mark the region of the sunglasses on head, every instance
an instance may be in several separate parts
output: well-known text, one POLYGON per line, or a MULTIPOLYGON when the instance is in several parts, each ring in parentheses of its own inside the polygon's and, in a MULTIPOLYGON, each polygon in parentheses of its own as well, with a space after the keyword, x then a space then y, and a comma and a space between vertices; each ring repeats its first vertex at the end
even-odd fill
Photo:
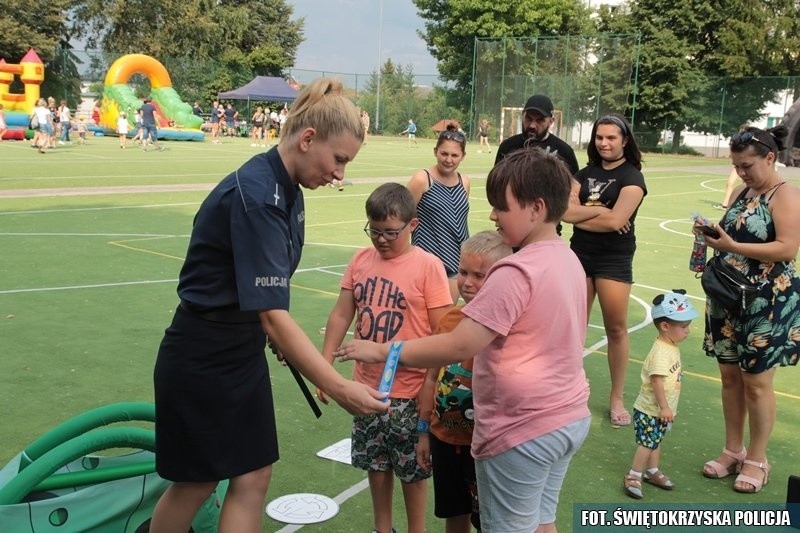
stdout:
POLYGON ((440 139, 451 140, 461 143, 465 143, 465 135, 457 131, 447 130, 440 134, 440 139))
POLYGON ((759 139, 754 133, 749 131, 741 132, 735 134, 731 137, 730 144, 731 147, 749 145, 754 142, 762 145, 766 147, 771 151, 773 151, 773 149, 770 145, 759 139))

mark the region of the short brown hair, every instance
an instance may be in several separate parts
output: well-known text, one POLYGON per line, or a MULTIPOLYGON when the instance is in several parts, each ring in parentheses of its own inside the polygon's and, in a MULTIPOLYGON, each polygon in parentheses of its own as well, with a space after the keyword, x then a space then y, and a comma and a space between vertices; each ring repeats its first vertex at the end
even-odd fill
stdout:
POLYGON ((396 183, 384 183, 378 187, 371 193, 366 202, 366 212, 368 219, 376 221, 384 221, 389 217, 393 216, 404 222, 408 222, 416 216, 416 203, 410 191, 403 185, 396 183))

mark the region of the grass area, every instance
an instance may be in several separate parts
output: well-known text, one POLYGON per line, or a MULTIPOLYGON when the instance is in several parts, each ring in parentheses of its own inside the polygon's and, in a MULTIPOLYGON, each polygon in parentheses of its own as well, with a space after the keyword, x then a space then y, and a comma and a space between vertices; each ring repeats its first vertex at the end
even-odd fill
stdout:
MULTIPOLYGON (((177 303, 176 283, 195 212, 210 187, 258 151, 242 138, 222 144, 166 142, 166 152, 119 149, 115 138, 92 138, 87 146, 69 145, 41 155, 24 143, 0 142, 0 361, 0 410, 5 418, 0 437, 0 465, 54 425, 88 409, 115 401, 152 401, 152 369, 158 344, 177 303), (53 194, 52 188, 79 189, 53 194), (89 191, 93 187, 115 187, 111 190, 89 191), (140 186, 160 186, 147 193, 140 186)), ((733 493, 731 480, 706 480, 699 474, 702 463, 718 454, 724 442, 716 364, 701 352, 702 320, 695 321, 691 337, 682 345, 685 380, 677 421, 664 443, 662 466, 678 487, 669 493, 645 485, 645 500, 635 503, 624 495, 621 482, 635 450, 631 428, 612 429, 607 418, 608 377, 601 317, 597 305, 592 315, 586 346, 592 348, 584 363, 591 382, 592 427, 589 438, 572 463, 562 494, 558 523, 560 531, 571 531, 573 505, 605 503, 647 509, 657 504, 724 503, 744 508, 753 503, 784 503, 787 475, 798 473, 797 431, 800 426, 800 389, 793 369, 779 369, 776 378, 778 418, 770 445, 771 483, 761 494, 750 496, 733 493)), ((625 395, 630 406, 637 392, 641 365, 656 333, 646 321, 647 306, 658 291, 684 287, 699 307, 704 299, 698 282, 686 268, 691 247, 690 216, 695 211, 714 218, 711 206, 720 201, 729 167, 727 160, 681 156, 646 155, 645 176, 649 192, 637 218, 638 245, 630 310, 631 361, 625 395)), ((415 170, 433 164, 432 141, 421 140, 418 148, 408 148, 403 138, 371 138, 347 170, 345 192, 329 188, 306 192, 306 245, 300 269, 292 281, 292 313, 312 339, 321 345, 321 329, 338 293, 338 280, 354 250, 370 244, 363 232, 365 199, 377 182, 389 179, 405 183, 415 170)), ((275 468, 268 501, 289 493, 309 492, 335 496, 366 479, 359 469, 315 457, 316 451, 349 436, 350 417, 338 406, 323 407, 324 417, 315 420, 288 371, 270 360, 282 454, 275 468)), ((460 170, 473 178, 470 220, 471 232, 492 228, 483 182, 496 154, 477 153, 474 142, 460 170)), ((362 490, 342 503, 338 516, 323 524, 303 527, 309 531, 341 532, 372 529, 369 491, 362 490)), ((406 530, 400 487, 395 494, 395 523, 398 531, 406 530)), ((432 487, 427 524, 429 531, 443 531, 443 524, 432 515, 432 487)), ((264 531, 278 531, 285 526, 266 517, 264 531)), ((336 366, 346 376, 352 371, 348 363, 336 366)))

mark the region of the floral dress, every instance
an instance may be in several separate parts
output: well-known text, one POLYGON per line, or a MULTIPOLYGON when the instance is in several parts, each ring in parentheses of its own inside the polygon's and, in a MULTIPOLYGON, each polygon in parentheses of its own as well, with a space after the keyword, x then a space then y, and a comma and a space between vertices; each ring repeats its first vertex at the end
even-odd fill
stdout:
MULTIPOLYGON (((745 372, 760 373, 776 366, 797 365, 800 348, 800 278, 797 273, 795 260, 781 263, 764 262, 728 252, 717 252, 720 257, 749 277, 754 282, 765 281, 752 305, 739 317, 707 297, 704 348, 708 356, 716 357, 720 363, 738 363, 745 372), (773 270, 779 272, 782 267, 782 272, 774 278, 773 270)), ((775 188, 760 195, 749 198, 744 197, 748 189, 744 190, 721 219, 720 226, 738 243, 762 243, 774 241, 776 235, 774 223, 768 203, 781 181, 775 188)))

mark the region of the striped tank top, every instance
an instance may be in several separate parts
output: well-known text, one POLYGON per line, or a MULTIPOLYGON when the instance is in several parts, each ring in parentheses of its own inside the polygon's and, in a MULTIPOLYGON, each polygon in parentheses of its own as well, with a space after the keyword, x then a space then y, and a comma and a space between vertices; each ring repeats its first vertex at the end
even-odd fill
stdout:
POLYGON ((444 265, 449 278, 457 273, 460 257, 460 245, 469 237, 468 226, 469 201, 459 172, 457 184, 449 187, 432 178, 430 171, 424 170, 428 176, 429 189, 423 193, 417 205, 417 216, 420 222, 412 235, 412 244, 438 257, 444 265))

